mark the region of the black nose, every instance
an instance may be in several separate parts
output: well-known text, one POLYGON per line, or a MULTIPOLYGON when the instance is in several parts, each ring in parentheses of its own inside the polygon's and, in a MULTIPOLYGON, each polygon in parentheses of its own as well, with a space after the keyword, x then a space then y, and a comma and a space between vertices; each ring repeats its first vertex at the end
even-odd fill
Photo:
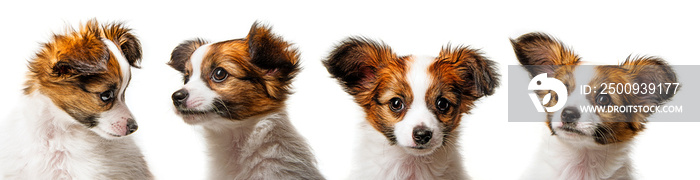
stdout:
POLYGON ((188 94, 187 90, 184 89, 180 89, 172 94, 172 99, 175 106, 179 106, 183 104, 187 98, 189 94, 188 94))
POLYGON ((131 118, 130 118, 128 119, 127 120, 127 133, 124 135, 128 135, 131 134, 137 130, 138 128, 138 126, 135 120, 131 118))
POLYGON ((574 107, 568 107, 564 108, 561 114, 562 122, 567 123, 572 123, 578 121, 581 115, 578 109, 574 107))
POLYGON ((432 131, 430 131, 427 127, 421 126, 414 128, 413 133, 413 139, 417 145, 424 145, 428 143, 431 140, 432 136, 432 131))

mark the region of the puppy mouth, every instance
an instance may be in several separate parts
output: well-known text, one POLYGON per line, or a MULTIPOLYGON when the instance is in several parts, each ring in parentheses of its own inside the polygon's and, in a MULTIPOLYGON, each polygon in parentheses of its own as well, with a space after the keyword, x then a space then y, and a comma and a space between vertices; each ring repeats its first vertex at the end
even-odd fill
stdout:
POLYGON ((434 139, 430 142, 425 144, 416 144, 404 145, 400 145, 400 147, 410 154, 417 156, 423 156, 432 154, 432 153, 438 149, 442 148, 444 142, 443 140, 443 143, 435 142, 432 141, 438 141, 438 139, 434 139))
POLYGON ((108 135, 106 136, 108 137, 102 136, 106 138, 109 137, 111 137, 120 138, 125 136, 127 135, 121 135, 115 134, 111 132, 103 130, 99 128, 95 128, 94 130, 93 128, 93 131, 99 134, 100 134, 108 135))
POLYGON ((422 150, 429 149, 432 147, 428 145, 418 145, 414 146, 409 146, 407 147, 415 150, 422 150))
POLYGON ((422 146, 404 146, 404 150, 410 154, 414 155, 415 156, 423 156, 431 154, 437 149, 437 147, 424 145, 420 145, 422 146))
POLYGON ((107 132, 108 135, 115 137, 122 137, 122 135, 118 135, 111 133, 107 132))
POLYGON ((222 102, 216 101, 211 105, 210 109, 202 110, 198 110, 183 108, 185 107, 176 106, 176 109, 179 115, 188 116, 201 116, 213 114, 219 115, 223 117, 227 117, 231 115, 225 105, 222 102))
POLYGON ((195 110, 181 109, 177 109, 177 112, 182 115, 205 115, 211 113, 215 113, 215 110, 212 109, 208 110, 201 111, 199 110, 195 110))
POLYGON ((579 130, 574 128, 574 127, 567 126, 563 126, 558 128, 559 129, 563 131, 571 133, 585 136, 586 134, 583 132, 579 130))

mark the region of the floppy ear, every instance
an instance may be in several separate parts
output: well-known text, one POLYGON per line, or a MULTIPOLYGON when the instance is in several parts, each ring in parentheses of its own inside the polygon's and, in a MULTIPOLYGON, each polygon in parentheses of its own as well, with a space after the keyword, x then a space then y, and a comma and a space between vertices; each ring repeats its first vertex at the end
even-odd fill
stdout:
POLYGON ((669 92, 641 94, 634 94, 642 101, 640 105, 659 105, 671 99, 674 95, 679 85, 667 84, 665 83, 678 83, 675 71, 661 58, 653 57, 640 57, 632 59, 629 56, 626 61, 622 63, 622 67, 628 70, 628 73, 634 81, 634 83, 643 84, 652 84, 657 85, 661 84, 663 90, 669 89, 669 92))
POLYGON ((456 81, 463 95, 474 97, 474 99, 493 94, 495 89, 499 84, 500 75, 497 71, 495 62, 488 59, 476 50, 460 46, 453 49, 448 45, 447 47, 442 49, 438 58, 438 60, 434 67, 438 68, 443 66, 442 70, 455 70, 456 81))
MULTIPOLYGON (((69 51, 58 51, 55 57, 57 61, 51 65, 51 74, 55 77, 63 77, 63 78, 101 73, 107 71, 107 62, 109 58, 109 52, 97 35, 92 33, 84 33, 82 38, 67 45, 69 49, 74 49, 69 51)), ((55 36, 56 39, 63 39, 63 36, 55 36)))
POLYGON ((184 74, 186 69, 186 64, 189 59, 196 49, 203 45, 208 43, 207 41, 199 38, 194 39, 185 41, 180 44, 172 51, 170 60, 167 64, 171 67, 180 72, 184 74))
POLYGON ((83 59, 62 59, 55 63, 52 67, 52 75, 58 77, 70 77, 82 75, 87 75, 101 73, 107 71, 107 66, 106 62, 107 56, 97 57, 102 59, 98 61, 87 61, 83 59))
POLYGON ((559 65, 577 65, 580 59, 574 52, 565 47, 563 43, 544 33, 536 32, 532 32, 510 40, 516 55, 521 64, 527 69, 531 76, 535 76, 542 73, 547 73, 552 75, 559 65))
POLYGON ((285 95, 289 93, 289 85, 300 69, 299 66, 299 54, 296 48, 292 48, 290 44, 286 42, 280 37, 272 33, 270 28, 255 22, 252 26, 247 37, 247 41, 250 58, 250 62, 262 70, 268 95, 277 99, 285 97, 285 95))
POLYGON ((346 92, 352 95, 356 95, 361 92, 367 91, 376 85, 377 75, 376 73, 378 69, 383 68, 384 64, 382 62, 383 59, 396 59, 396 56, 388 46, 362 37, 350 37, 341 42, 330 54, 323 63, 332 77, 337 79, 344 88, 346 92))
POLYGON ((140 64, 142 57, 142 53, 140 41, 131 33, 131 29, 127 28, 121 23, 114 23, 112 24, 108 24, 104 26, 104 32, 106 38, 111 40, 116 43, 119 47, 127 60, 131 66, 135 67, 140 68, 139 64, 140 64))

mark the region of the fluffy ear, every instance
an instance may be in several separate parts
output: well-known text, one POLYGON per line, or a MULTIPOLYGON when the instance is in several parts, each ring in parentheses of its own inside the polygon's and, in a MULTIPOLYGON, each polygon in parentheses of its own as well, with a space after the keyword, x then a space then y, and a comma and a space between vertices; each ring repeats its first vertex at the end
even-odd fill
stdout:
POLYGON ((255 22, 252 26, 247 37, 247 41, 250 58, 251 63, 264 71, 263 78, 267 87, 268 95, 277 99, 285 97, 284 95, 288 94, 291 81, 296 75, 300 69, 299 66, 299 54, 296 48, 290 47, 291 45, 283 40, 282 38, 272 33, 270 28, 255 22))
MULTIPOLYGON (((82 75, 87 75, 101 73, 107 71, 107 62, 109 58, 109 52, 97 35, 93 34, 86 34, 78 41, 74 41, 70 43, 65 43, 66 48, 74 50, 64 51, 58 51, 56 57, 56 62, 51 65, 52 76, 59 77, 70 77, 82 75)), ((62 36, 56 36, 60 41, 64 41, 62 36)))
POLYGON ((455 70, 456 82, 460 87, 462 94, 477 98, 493 94, 495 89, 499 84, 500 75, 497 71, 495 62, 490 60, 485 57, 477 50, 471 49, 467 47, 460 47, 452 48, 448 45, 447 47, 442 49, 438 58, 438 60, 433 67, 436 68, 442 68, 436 70, 455 70))
POLYGON ((167 64, 171 67, 180 72, 184 74, 186 70, 186 64, 189 59, 196 49, 203 45, 208 43, 207 41, 199 38, 194 39, 185 41, 180 44, 172 51, 170 60, 167 64))
POLYGON ((108 24, 104 26, 105 37, 115 42, 117 46, 119 46, 130 65, 138 68, 142 58, 142 53, 140 41, 131 33, 131 29, 127 28, 121 23, 114 23, 112 24, 108 24))
POLYGON ((578 64, 580 58, 572 51, 565 47, 563 43, 544 33, 536 32, 525 34, 515 39, 511 39, 511 43, 515 52, 517 58, 525 67, 532 76, 535 76, 542 73, 547 73, 551 74, 561 65, 574 65, 578 64))
POLYGON ((60 60, 53 65, 52 70, 52 75, 59 77, 71 77, 81 75, 87 75, 101 73, 107 71, 106 63, 106 57, 100 57, 105 59, 104 61, 86 61, 78 59, 66 59, 60 60))
POLYGON ((632 59, 629 56, 626 61, 622 63, 622 67, 628 70, 628 72, 635 83, 642 84, 653 84, 657 85, 661 84, 663 90, 669 89, 670 92, 663 91, 662 93, 636 94, 645 105, 659 105, 671 99, 676 94, 672 91, 675 91, 678 85, 666 84, 667 83, 678 83, 675 71, 661 58, 653 57, 639 57, 632 59))
POLYGON ((332 77, 336 78, 348 93, 352 95, 356 95, 361 92, 371 89, 375 84, 378 69, 383 68, 382 59, 396 59, 396 56, 388 46, 362 37, 350 37, 341 42, 330 54, 323 63, 332 77))
POLYGON ((255 22, 252 26, 247 37, 247 41, 249 48, 250 59, 251 63, 264 70, 267 70, 267 75, 276 75, 277 77, 287 79, 287 80, 292 79, 299 69, 299 54, 296 48, 292 48, 289 43, 285 42, 282 38, 272 33, 270 28, 255 22))

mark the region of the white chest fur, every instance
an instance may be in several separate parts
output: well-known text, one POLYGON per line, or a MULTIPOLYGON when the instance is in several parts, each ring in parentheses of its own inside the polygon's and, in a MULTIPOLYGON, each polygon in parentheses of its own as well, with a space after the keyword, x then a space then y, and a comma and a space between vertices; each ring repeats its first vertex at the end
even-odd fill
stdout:
POLYGON ((27 96, 14 114, 3 121, 1 127, 4 133, 0 141, 0 170, 4 179, 113 179, 134 178, 147 179, 151 176, 141 153, 131 138, 127 137, 114 140, 106 140, 76 122, 64 112, 51 103, 50 99, 39 94, 33 94, 27 96))
MULTIPOLYGON (((375 130, 367 123, 363 121, 360 142, 357 142, 358 146, 355 150, 354 165, 350 179, 468 179, 461 162, 462 158, 459 152, 459 148, 454 144, 448 143, 437 149, 431 154, 424 156, 416 156, 408 154, 401 148, 394 145, 390 145, 387 139, 380 133, 375 130)), ((455 130, 453 138, 460 134, 455 130)), ((449 140, 451 143, 455 140, 449 140)))
POLYGON ((260 117, 255 117, 237 122, 221 119, 212 120, 204 125, 209 152, 212 159, 209 167, 211 171, 210 179, 323 179, 316 166, 316 161, 304 138, 299 134, 289 121, 285 112, 277 112, 260 117))
POLYGON ((595 180, 604 179, 608 180, 617 179, 633 179, 631 161, 629 157, 630 146, 630 142, 605 145, 599 145, 592 147, 582 147, 563 142, 555 136, 549 136, 544 139, 539 151, 530 167, 524 174, 523 179, 587 180, 595 180))

